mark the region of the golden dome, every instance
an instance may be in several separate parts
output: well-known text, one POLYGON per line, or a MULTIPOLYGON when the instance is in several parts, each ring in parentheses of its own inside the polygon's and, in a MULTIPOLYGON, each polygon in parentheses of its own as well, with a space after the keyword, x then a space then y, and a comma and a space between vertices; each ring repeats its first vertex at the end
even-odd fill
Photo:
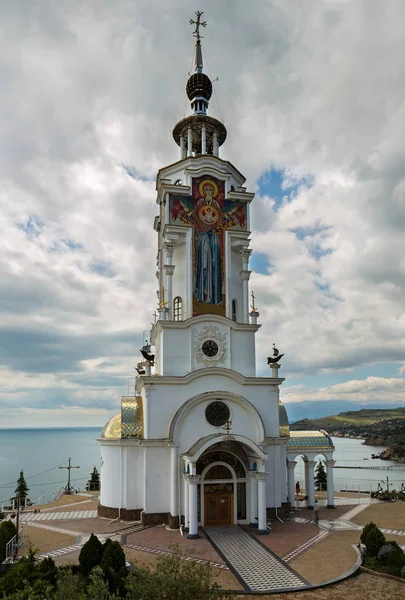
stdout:
POLYGON ((106 439, 116 439, 143 438, 143 404, 141 396, 123 396, 121 399, 121 411, 109 419, 102 432, 101 438, 106 439))
POLYGON ((279 402, 279 436, 282 437, 290 437, 289 423, 287 413, 284 405, 282 401, 280 399, 279 402))
POLYGON ((110 418, 110 420, 106 424, 102 432, 101 437, 108 439, 120 439, 121 437, 122 426, 121 425, 121 411, 110 418))

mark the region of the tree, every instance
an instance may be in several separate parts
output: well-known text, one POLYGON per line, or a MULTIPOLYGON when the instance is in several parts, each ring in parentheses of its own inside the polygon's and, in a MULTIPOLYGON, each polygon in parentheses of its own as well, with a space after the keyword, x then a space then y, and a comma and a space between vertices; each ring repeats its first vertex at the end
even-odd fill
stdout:
POLYGON ((208 564, 198 564, 182 553, 178 545, 171 546, 173 554, 158 556, 155 572, 145 569, 135 568, 133 577, 129 577, 127 585, 128 592, 127 600, 142 600, 149 598, 156 600, 190 600, 225 600, 231 597, 220 591, 219 586, 213 581, 214 577, 212 567, 208 564))
POLYGON ((322 460, 319 460, 315 471, 315 489, 319 491, 326 490, 327 490, 327 476, 324 463, 322 460))
POLYGON ((376 525, 372 522, 371 522, 365 526, 360 537, 361 542, 366 546, 366 551, 368 556, 372 557, 376 556, 380 548, 385 542, 385 538, 383 534, 376 525))
POLYGON ((123 581, 128 577, 128 572, 125 566, 125 554, 119 542, 117 541, 113 541, 108 538, 103 546, 103 555, 101 561, 100 566, 108 583, 112 592, 115 592, 120 589, 124 589, 123 581))
POLYGON ((27 499, 29 502, 28 493, 29 489, 27 486, 24 475, 23 471, 20 471, 20 475, 17 481, 17 486, 15 490, 15 495, 16 493, 15 499, 19 499, 21 505, 25 504, 23 503, 24 499, 27 499))
POLYGON ((2 563, 6 557, 6 546, 9 541, 16 535, 16 528, 12 521, 8 520, 4 521, 0 524, 0 563, 2 563))
POLYGON ((86 485, 86 490, 89 491, 99 491, 100 489, 100 475, 95 465, 94 468, 88 481, 86 485))
POLYGON ((91 534, 90 538, 83 546, 80 553, 79 558, 80 569, 83 575, 87 576, 94 567, 99 566, 102 558, 103 552, 103 546, 98 537, 93 534, 91 534))

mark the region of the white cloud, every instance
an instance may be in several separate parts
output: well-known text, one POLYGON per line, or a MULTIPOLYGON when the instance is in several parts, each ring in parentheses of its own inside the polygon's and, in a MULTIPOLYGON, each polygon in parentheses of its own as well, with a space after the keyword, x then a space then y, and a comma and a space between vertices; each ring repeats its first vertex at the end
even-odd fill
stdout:
MULTIPOLYGON (((3 40, 0 67, 2 85, 0 135, 0 309, 1 327, 0 362, 8 376, 0 389, 2 402, 14 406, 74 404, 79 390, 81 405, 99 403, 100 410, 116 402, 136 361, 142 329, 148 329, 155 303, 156 236, 151 226, 156 213, 154 179, 157 170, 179 157, 170 132, 186 106, 184 87, 192 56, 190 5, 184 0, 101 3, 48 2, 28 1, 2 5, 3 40), (122 165, 129 165, 137 176, 129 177, 122 165)), ((206 0, 203 6, 208 23, 203 43, 211 77, 220 79, 214 84, 229 137, 221 153, 247 175, 249 188, 253 190, 258 178, 269 168, 284 169, 289 185, 309 176, 312 187, 301 185, 276 211, 271 198, 257 196, 253 208, 252 247, 270 257, 271 275, 253 274, 251 282, 257 296, 263 326, 258 337, 259 368, 262 374, 271 339, 285 352, 284 373, 292 377, 352 368, 377 362, 403 362, 405 344, 403 231, 405 226, 404 176, 405 92, 403 29, 405 7, 399 2, 311 2, 311 8, 278 0, 249 6, 242 0, 218 2, 206 0)), ((221 117, 214 95, 209 112, 221 117)), ((363 388, 362 393, 372 395, 374 387, 363 388)), ((330 385, 328 393, 344 394, 330 385)))
POLYGON ((305 389, 299 386, 291 386, 284 392, 283 401, 287 402, 316 401, 335 400, 363 402, 380 402, 383 409, 385 402, 393 403, 391 402, 405 403, 405 378, 386 378, 371 376, 361 380, 352 380, 342 383, 316 389, 317 390, 305 389))

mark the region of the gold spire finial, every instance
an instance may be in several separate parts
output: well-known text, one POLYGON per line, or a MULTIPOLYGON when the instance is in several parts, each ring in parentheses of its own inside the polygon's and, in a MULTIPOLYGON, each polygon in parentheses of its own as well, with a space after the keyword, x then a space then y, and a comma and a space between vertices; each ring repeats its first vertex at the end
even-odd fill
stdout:
POLYGON ((254 294, 254 292, 252 289, 251 295, 252 301, 251 308, 252 312, 257 312, 257 309, 255 305, 255 300, 256 298, 254 294))
POLYGON ((160 292, 160 300, 159 307, 162 308, 166 308, 166 306, 168 303, 168 301, 165 301, 165 292, 168 291, 163 288, 165 287, 163 287, 160 292))

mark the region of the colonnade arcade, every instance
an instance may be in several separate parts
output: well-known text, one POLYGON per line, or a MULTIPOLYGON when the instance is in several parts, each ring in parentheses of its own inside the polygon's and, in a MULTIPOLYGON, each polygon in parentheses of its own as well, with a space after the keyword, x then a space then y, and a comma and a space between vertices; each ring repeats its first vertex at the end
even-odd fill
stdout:
MULTIPOLYGON (((287 475, 288 497, 292 509, 295 509, 296 505, 295 494, 296 490, 295 473, 295 468, 297 464, 296 458, 301 457, 304 463, 305 483, 305 497, 307 498, 308 508, 313 509, 315 504, 315 468, 317 461, 314 459, 319 458, 319 453, 301 453, 294 457, 289 454, 287 458, 287 475)), ((335 508, 334 501, 333 467, 336 462, 326 453, 320 454, 325 460, 327 479, 327 508, 335 508)))
POLYGON ((264 470, 266 456, 254 450, 245 444, 229 438, 213 443, 201 453, 195 462, 190 461, 190 457, 184 456, 183 489, 184 528, 188 533, 188 537, 192 539, 198 537, 198 526, 242 524, 252 524, 257 525, 260 533, 268 533, 266 526, 266 482, 268 475, 264 470))

